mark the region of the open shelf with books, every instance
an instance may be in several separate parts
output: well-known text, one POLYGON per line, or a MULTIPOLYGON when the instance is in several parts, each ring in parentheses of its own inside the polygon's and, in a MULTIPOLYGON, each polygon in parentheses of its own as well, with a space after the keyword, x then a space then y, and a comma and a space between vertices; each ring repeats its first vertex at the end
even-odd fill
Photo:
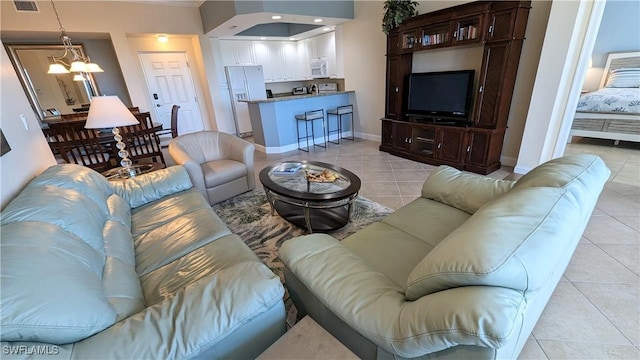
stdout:
POLYGON ((482 21, 484 17, 480 15, 476 15, 478 16, 469 17, 456 20, 455 23, 453 35, 453 40, 455 44, 463 43, 478 42, 482 41, 482 34, 481 30, 483 27, 482 21))
POLYGON ((451 30, 449 22, 445 23, 437 24, 422 28, 422 34, 421 43, 422 47, 442 46, 446 46, 450 45, 451 34, 451 30))

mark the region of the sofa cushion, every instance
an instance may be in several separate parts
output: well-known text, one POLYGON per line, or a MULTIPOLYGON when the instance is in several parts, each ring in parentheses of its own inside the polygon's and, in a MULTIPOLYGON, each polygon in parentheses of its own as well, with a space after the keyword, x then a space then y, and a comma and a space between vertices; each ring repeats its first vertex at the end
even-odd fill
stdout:
POLYGON ((463 172, 449 166, 443 165, 431 173, 425 182, 422 189, 422 197, 435 200, 472 214, 489 201, 509 191, 514 185, 514 181, 496 179, 463 172))
POLYGON ((566 256, 567 251, 573 251, 582 232, 575 229, 584 228, 585 224, 580 208, 566 189, 539 187, 510 192, 492 202, 479 210, 466 222, 444 239, 415 267, 409 276, 406 294, 408 299, 413 300, 441 290, 463 286, 477 285, 505 287, 521 291, 535 291, 545 283, 559 259, 566 256))
POLYGON ((231 233, 224 223, 215 214, 204 198, 194 188, 187 191, 176 193, 144 206, 132 210, 132 217, 133 239, 136 258, 136 268, 138 275, 142 276, 175 260, 204 245, 231 233))
POLYGON ((88 337, 114 324, 116 320, 116 313, 103 293, 102 273, 104 265, 104 256, 79 238, 55 225, 42 222, 29 221, 4 224, 1 228, 1 271, 0 280, 2 296, 0 306, 1 310, 1 341, 33 341, 60 344, 75 342, 88 337))
POLYGON ((247 176, 247 167, 244 163, 233 160, 223 159, 207 162, 201 165, 202 167, 206 187, 210 188, 247 176))
POLYGON ((171 166, 171 167, 138 176, 127 181, 120 181, 112 182, 112 186, 115 192, 129 203, 131 208, 135 208, 178 192, 187 190, 193 187, 188 174, 185 168, 181 166, 171 166))
MULTIPOLYGON (((238 264, 245 262, 251 262, 260 263, 259 257, 235 234, 229 234, 205 245, 155 270, 140 277, 145 299, 149 306, 162 301, 176 293, 186 286, 238 264)), ((180 238, 175 240, 180 243, 180 238)))
POLYGON ((513 187, 514 189, 521 189, 544 186, 553 187, 567 187, 573 192, 578 189, 589 190, 584 188, 584 183, 592 179, 606 175, 607 177, 610 172, 606 167, 604 163, 598 156, 590 154, 578 154, 554 159, 538 166, 516 181, 513 187))
POLYGON ((467 220, 471 215, 466 212, 452 206, 433 200, 419 197, 408 204, 398 209, 381 221, 384 223, 390 225, 419 239, 433 247, 437 245, 441 240, 467 220))
POLYGON ((386 276, 400 287, 405 289, 406 283, 406 279, 413 268, 433 247, 425 242, 392 226, 381 222, 377 222, 370 225, 343 240, 342 243, 355 254, 360 258, 367 262, 370 266, 386 276))

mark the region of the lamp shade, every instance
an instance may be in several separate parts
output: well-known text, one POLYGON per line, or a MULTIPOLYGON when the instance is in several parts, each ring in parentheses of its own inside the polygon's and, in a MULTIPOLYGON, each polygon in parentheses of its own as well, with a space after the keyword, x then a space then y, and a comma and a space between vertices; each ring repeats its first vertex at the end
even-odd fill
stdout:
POLYGON ((98 64, 94 63, 86 63, 86 72, 92 72, 90 73, 97 72, 104 72, 104 71, 98 64))
POLYGON ((91 102, 85 127, 91 129, 109 128, 139 124, 138 122, 131 112, 122 102, 117 96, 99 96, 93 98, 91 102))
POLYGON ((65 74, 70 73, 69 70, 68 70, 61 64, 53 63, 55 64, 50 64, 47 74, 65 74))
POLYGON ((87 71, 87 67, 84 61, 73 61, 71 64, 69 71, 72 72, 85 72, 87 71))

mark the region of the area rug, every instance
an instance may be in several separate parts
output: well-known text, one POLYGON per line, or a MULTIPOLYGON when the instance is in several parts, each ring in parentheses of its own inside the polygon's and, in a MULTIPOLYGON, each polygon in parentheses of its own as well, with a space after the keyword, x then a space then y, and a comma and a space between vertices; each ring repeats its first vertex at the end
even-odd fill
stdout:
MULTIPOLYGON (((306 230, 290 223, 283 219, 275 212, 271 216, 271 209, 263 190, 254 190, 217 204, 212 207, 218 216, 224 221, 231 231, 241 237, 244 241, 273 272, 278 275, 284 284, 283 264, 278 256, 278 250, 283 242, 294 237, 306 234, 306 230)), ((328 233, 337 239, 341 240, 368 225, 384 218, 394 210, 363 197, 359 196, 353 204, 351 221, 344 227, 328 233)), ((285 306, 287 310, 287 321, 290 326, 295 323, 296 311, 286 291, 285 296, 285 306)))

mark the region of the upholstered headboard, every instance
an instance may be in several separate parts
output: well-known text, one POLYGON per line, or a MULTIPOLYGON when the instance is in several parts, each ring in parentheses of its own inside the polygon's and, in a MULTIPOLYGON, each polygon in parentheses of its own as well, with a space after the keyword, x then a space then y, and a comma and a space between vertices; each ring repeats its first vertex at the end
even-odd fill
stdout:
POLYGON ((599 88, 603 88, 607 82, 609 74, 613 70, 621 68, 640 68, 640 51, 631 52, 609 53, 599 87, 599 88))

